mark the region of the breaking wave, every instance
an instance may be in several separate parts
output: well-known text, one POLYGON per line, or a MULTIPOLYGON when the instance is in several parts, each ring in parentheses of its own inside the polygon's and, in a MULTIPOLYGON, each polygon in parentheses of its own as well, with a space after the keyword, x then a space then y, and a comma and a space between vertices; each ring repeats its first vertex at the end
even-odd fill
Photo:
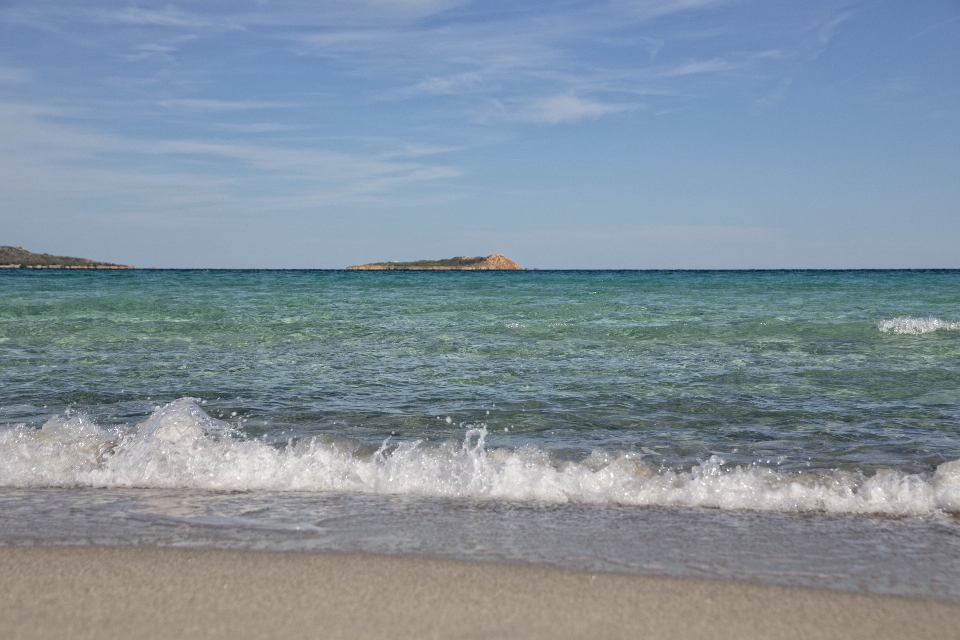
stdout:
POLYGON ((362 457, 314 437, 280 447, 238 437, 230 425, 210 417, 191 399, 183 398, 160 408, 133 430, 104 429, 82 416, 54 416, 40 430, 20 425, 0 430, 0 487, 122 487, 339 492, 461 497, 632 505, 653 505, 792 512, 816 511, 837 513, 919 515, 937 512, 960 513, 960 460, 942 464, 931 477, 883 470, 869 477, 853 472, 790 473, 759 466, 727 468, 717 455, 687 471, 663 470, 649 465, 636 453, 611 454, 598 450, 582 461, 557 463, 544 451, 532 446, 513 449, 485 447, 486 428, 469 428, 463 441, 436 446, 418 442, 384 445, 372 455, 362 457))
POLYGON ((931 333, 940 330, 960 330, 960 322, 945 321, 940 319, 931 317, 925 318, 901 317, 897 317, 892 319, 884 320, 878 323, 878 327, 881 332, 899 334, 914 334, 912 335, 931 333))

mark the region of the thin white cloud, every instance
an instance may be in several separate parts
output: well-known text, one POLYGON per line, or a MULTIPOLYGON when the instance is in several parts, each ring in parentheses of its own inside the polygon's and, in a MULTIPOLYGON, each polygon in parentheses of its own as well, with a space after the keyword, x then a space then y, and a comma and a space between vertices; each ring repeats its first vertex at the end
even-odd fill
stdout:
MULTIPOLYGON (((650 114, 689 107, 702 98, 705 79, 755 84, 770 80, 746 79, 730 71, 783 64, 795 43, 774 43, 764 35, 753 50, 737 37, 735 50, 714 30, 697 23, 699 37, 682 40, 669 30, 657 30, 653 39, 641 28, 663 16, 680 14, 685 24, 731 3, 721 0, 617 0, 601 8, 568 2, 550 8, 517 6, 513 11, 477 16, 480 5, 459 0, 368 0, 364 2, 333 1, 315 9, 282 0, 258 5, 202 4, 185 8, 145 2, 114 11, 92 10, 68 4, 54 6, 49 13, 26 2, 16 7, 14 22, 27 14, 36 22, 56 23, 68 31, 76 20, 112 24, 113 50, 133 52, 133 56, 154 56, 155 70, 141 78, 120 80, 153 117, 168 118, 169 131, 178 131, 185 121, 229 138, 229 134, 279 133, 296 128, 284 122, 287 110, 295 110, 297 122, 309 122, 322 113, 291 86, 275 100, 234 100, 217 93, 209 71, 200 65, 195 76, 188 76, 177 54, 177 42, 235 30, 229 37, 271 48, 271 54, 309 56, 315 60, 294 59, 299 65, 316 64, 333 77, 330 104, 358 101, 354 85, 347 89, 336 80, 348 76, 374 88, 359 99, 429 101, 436 121, 462 119, 490 124, 524 122, 548 124, 575 124, 637 109, 637 96, 649 96, 650 114), (232 113, 257 112, 258 122, 229 122, 232 113)), ((264 137, 213 143, 208 140, 133 140, 103 136, 85 152, 94 155, 149 152, 215 164, 227 161, 314 180, 345 180, 344 193, 361 188, 389 190, 389 185, 458 176, 457 169, 401 161, 433 154, 393 149, 341 155, 311 150, 287 140, 268 146, 264 137)), ((825 43, 852 13, 839 13, 803 35, 808 42, 825 43)), ((785 97, 789 82, 752 103, 755 110, 774 105, 785 97)), ((0 67, 0 82, 22 81, 26 74, 0 67)), ((61 153, 78 153, 81 147, 65 145, 61 153)))
POLYGON ((434 95, 455 95, 470 91, 475 89, 483 84, 483 76, 477 72, 468 72, 444 77, 428 77, 405 90, 408 93, 414 94, 418 93, 434 95))
POLYGON ((146 52, 167 53, 172 52, 177 50, 177 48, 173 46, 154 43, 149 43, 147 44, 140 44, 135 47, 135 50, 146 52))
POLYGON ((707 7, 729 3, 732 0, 620 0, 617 4, 625 7, 633 14, 645 19, 652 19, 677 13, 693 11, 707 7))
MULTIPOLYGON (((737 4, 734 0, 614 0, 601 6, 584 3, 561 3, 552 7, 518 5, 509 11, 487 11, 481 3, 464 0, 332 0, 314 8, 287 0, 273 0, 268 3, 177 5, 146 1, 112 11, 65 4, 39 8, 24 1, 0 18, 55 24, 68 32, 74 23, 107 22, 118 26, 110 35, 125 39, 128 62, 150 60, 157 87, 168 87, 159 103, 171 110, 207 112, 281 108, 280 102, 234 101, 215 95, 177 95, 186 86, 212 86, 207 77, 188 77, 173 85, 185 65, 173 39, 213 37, 227 30, 276 54, 277 43, 287 43, 285 53, 320 58, 325 71, 335 76, 361 78, 370 89, 365 98, 383 100, 434 100, 435 111, 449 117, 478 121, 478 94, 501 115, 480 121, 575 122, 624 110, 632 95, 659 96, 652 108, 666 111, 702 98, 701 80, 751 66, 783 64, 793 48, 807 49, 828 39, 850 13, 841 13, 805 32, 806 46, 788 43, 772 48, 765 33, 756 38, 767 46, 752 53, 741 36, 752 28, 740 26, 735 50, 728 50, 732 28, 700 19, 737 4), (661 17, 682 16, 684 26, 663 29, 661 17), (648 24, 657 24, 657 31, 647 31, 648 24), (605 95, 603 103, 588 97, 605 95)), ((727 82, 750 82, 730 73, 727 82)))
POLYGON ((293 35, 290 39, 303 46, 305 51, 316 53, 331 53, 364 52, 377 49, 390 48, 390 42, 396 40, 398 35, 395 31, 388 29, 369 29, 365 30, 351 29, 344 29, 304 35, 293 35))
POLYGON ((400 150, 385 153, 379 156, 386 159, 405 158, 419 158, 458 151, 460 147, 434 145, 420 144, 406 144, 400 150))
POLYGON ((262 122, 258 123, 216 123, 216 127, 223 130, 247 134, 272 133, 282 132, 295 130, 299 128, 291 125, 287 125, 275 122, 262 122))
POLYGON ((907 42, 923 36, 931 32, 960 20, 960 14, 936 23, 930 26, 925 28, 907 39, 907 42))
POLYGON ((430 155, 422 149, 417 154, 403 147, 394 159, 384 154, 358 154, 305 146, 283 145, 277 141, 216 141, 197 139, 146 140, 95 132, 49 121, 50 110, 25 105, 0 102, 0 191, 8 194, 31 193, 44 197, 108 196, 144 210, 203 210, 206 206, 225 205, 255 208, 268 200, 278 207, 294 208, 332 204, 352 205, 403 201, 396 190, 412 184, 457 178, 463 173, 456 167, 426 163, 415 158, 430 155), (255 196, 248 193, 250 183, 258 184, 255 196))
POLYGON ((709 60, 699 61, 694 60, 660 70, 656 75, 662 78, 671 78, 683 76, 708 74, 729 71, 737 68, 743 65, 728 60, 717 58, 709 60))
MULTIPOLYGON (((295 37, 298 52, 332 59, 363 78, 378 77, 405 83, 401 88, 379 94, 382 99, 424 97, 450 98, 450 106, 476 122, 524 121, 546 123, 574 123, 636 108, 629 99, 638 95, 657 96, 664 100, 684 100, 697 92, 678 88, 681 79, 720 73, 757 63, 764 58, 773 58, 775 53, 765 49, 755 53, 739 52, 730 56, 670 63, 665 58, 655 67, 649 66, 652 55, 661 57, 665 42, 658 37, 652 50, 650 38, 612 39, 607 46, 615 48, 626 46, 636 52, 646 52, 642 57, 624 56, 617 50, 615 57, 589 64, 571 54, 584 38, 597 43, 597 35, 621 28, 607 16, 598 21, 596 15, 567 16, 521 17, 515 21, 470 23, 445 22, 422 29, 410 27, 331 30, 295 37), (427 71, 411 82, 405 82, 411 69, 427 71), (595 95, 622 96, 621 100, 595 100, 595 95), (478 104, 475 95, 483 94, 484 100, 478 104)), ((656 3, 656 12, 680 11, 715 3, 685 2, 656 3)))
POLYGON ((467 0, 353 0, 352 4, 363 5, 368 5, 380 9, 400 9, 406 11, 411 11, 421 14, 431 14, 458 6, 468 4, 467 0))
POLYGON ((521 119, 533 122, 552 124, 571 124, 587 119, 596 119, 602 116, 632 109, 634 105, 612 104, 585 99, 574 95, 557 95, 540 100, 531 105, 522 115, 521 119))
POLYGON ((271 101, 239 100, 199 99, 175 99, 159 101, 160 106, 193 111, 238 111, 264 109, 287 108, 299 106, 293 103, 275 102, 271 101))
POLYGON ((0 83, 5 83, 16 84, 29 82, 31 79, 31 73, 24 69, 13 68, 0 66, 0 83))
POLYGON ((781 82, 769 93, 765 96, 754 101, 752 104, 754 112, 758 113, 763 110, 774 106, 784 101, 787 95, 790 86, 793 81, 789 79, 786 79, 781 82))
POLYGON ((843 11, 816 22, 812 28, 815 35, 814 41, 809 43, 809 49, 808 58, 815 59, 821 55, 828 47, 830 42, 836 35, 841 25, 849 20, 855 15, 853 11, 843 11))
POLYGON ((884 91, 896 93, 912 93, 917 91, 917 78, 900 76, 891 78, 878 84, 878 88, 884 91))
POLYGON ((124 58, 131 61, 139 61, 160 58, 167 60, 173 60, 172 54, 178 51, 178 47, 169 44, 149 43, 135 45, 132 53, 125 54, 124 58))
POLYGON ((152 26, 190 28, 199 28, 212 26, 218 22, 198 14, 181 11, 172 5, 169 5, 160 10, 150 10, 137 7, 127 7, 121 10, 101 13, 100 17, 107 21, 144 26, 152 26))
POLYGON ((851 11, 846 11, 835 16, 819 27, 818 34, 821 46, 826 46, 836 33, 840 25, 853 17, 854 13, 851 11))

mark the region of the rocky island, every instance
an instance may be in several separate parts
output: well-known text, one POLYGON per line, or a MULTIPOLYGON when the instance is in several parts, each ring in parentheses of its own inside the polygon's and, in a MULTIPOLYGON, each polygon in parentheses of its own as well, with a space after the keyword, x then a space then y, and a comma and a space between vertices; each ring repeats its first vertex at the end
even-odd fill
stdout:
POLYGON ((133 266, 99 262, 82 258, 56 256, 44 253, 38 254, 27 251, 22 247, 0 246, 0 268, 56 269, 133 269, 133 266))
POLYGON ((461 256, 448 259, 434 260, 423 260, 411 262, 386 262, 349 266, 346 270, 454 270, 461 271, 484 270, 523 270, 516 262, 499 253, 495 253, 485 257, 461 256))

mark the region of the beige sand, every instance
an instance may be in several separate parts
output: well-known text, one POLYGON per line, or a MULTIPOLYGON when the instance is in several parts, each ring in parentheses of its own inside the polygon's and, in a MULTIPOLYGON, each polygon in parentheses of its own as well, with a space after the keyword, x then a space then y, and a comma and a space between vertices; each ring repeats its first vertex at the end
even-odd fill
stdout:
POLYGON ((369 555, 237 552, 95 547, 0 547, 0 638, 38 638, 724 638, 960 638, 960 606, 937 602, 703 580, 640 577, 605 573, 587 573, 528 566, 369 555))

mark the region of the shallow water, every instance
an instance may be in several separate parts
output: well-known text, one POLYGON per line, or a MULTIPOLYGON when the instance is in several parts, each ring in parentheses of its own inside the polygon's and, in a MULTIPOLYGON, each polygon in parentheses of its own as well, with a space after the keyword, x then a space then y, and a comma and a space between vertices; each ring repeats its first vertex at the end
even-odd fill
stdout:
POLYGON ((10 271, 0 283, 0 544, 79 542, 381 551, 542 562, 578 567, 742 579, 960 599, 960 315, 960 271, 379 273, 230 271, 38 272, 10 271))

